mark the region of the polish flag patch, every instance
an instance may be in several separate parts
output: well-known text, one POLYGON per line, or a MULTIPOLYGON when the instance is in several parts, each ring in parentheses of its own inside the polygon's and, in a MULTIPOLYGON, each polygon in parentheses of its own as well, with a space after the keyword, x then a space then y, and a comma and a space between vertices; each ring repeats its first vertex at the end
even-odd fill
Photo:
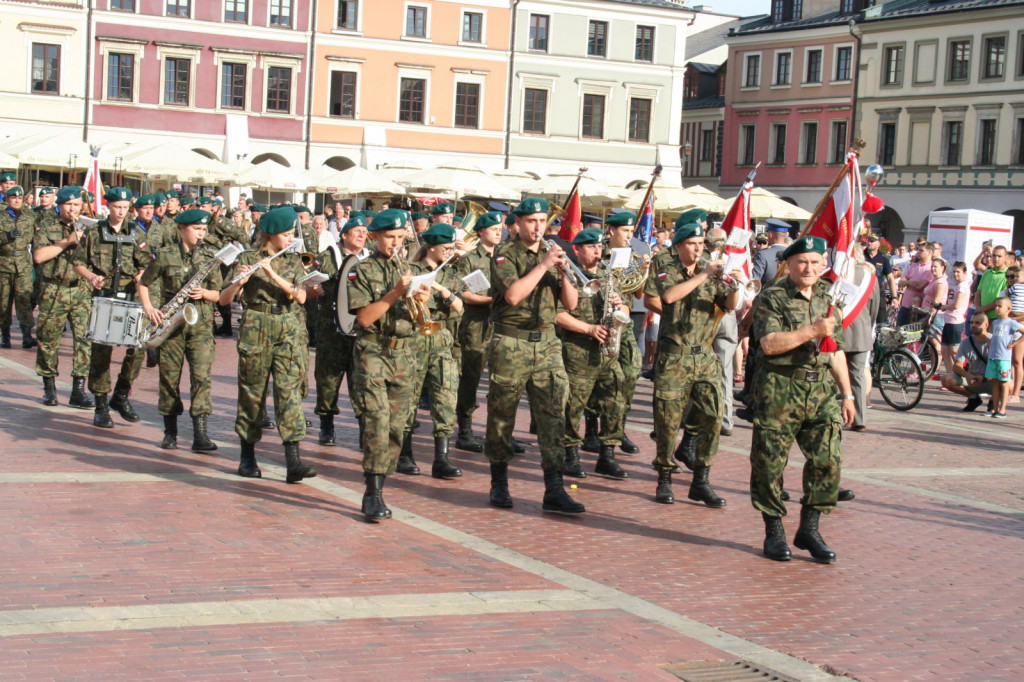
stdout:
POLYGON ((661 272, 657 274, 656 278, 660 280, 665 278, 667 276, 667 272, 661 272))
POLYGON ((357 273, 354 271, 350 271, 348 274, 348 278, 349 280, 353 280, 357 279, 357 273))
POLYGON ((506 262, 506 258, 503 256, 499 256, 495 258, 495 263, 498 264, 502 264, 506 262))

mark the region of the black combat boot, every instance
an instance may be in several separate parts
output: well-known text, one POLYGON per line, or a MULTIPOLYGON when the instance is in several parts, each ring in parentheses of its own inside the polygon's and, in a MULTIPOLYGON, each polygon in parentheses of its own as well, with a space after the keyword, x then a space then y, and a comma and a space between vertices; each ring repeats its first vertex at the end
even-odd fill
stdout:
POLYGON ((285 455, 287 470, 286 483, 297 483, 306 478, 310 478, 318 476, 316 470, 303 464, 300 458, 298 441, 284 442, 285 455))
POLYGON ((208 419, 207 415, 200 415, 192 418, 194 431, 193 432, 193 441, 191 449, 196 452, 208 452, 217 450, 217 445, 210 440, 207 428, 207 423, 208 419))
POLYGON ((145 367, 150 368, 157 366, 159 362, 158 348, 147 348, 146 353, 145 367))
POLYGON ((601 444, 598 438, 598 415, 585 415, 585 433, 583 438, 583 442, 580 449, 586 452, 599 453, 601 449, 601 444))
POLYGON ((56 406, 58 402, 54 377, 43 377, 44 392, 43 403, 46 406, 56 406))
POLYGON ((93 425, 102 428, 113 428, 114 425, 110 417, 109 411, 108 398, 107 394, 95 394, 95 411, 93 425))
POLYGON ((382 474, 364 473, 366 487, 362 501, 361 509, 367 522, 378 522, 392 517, 392 512, 387 506, 382 495, 382 489, 386 476, 382 474))
POLYGON ((240 463, 237 472, 238 476, 253 478, 261 478, 261 471, 258 466, 256 459, 254 448, 255 444, 242 440, 240 444, 240 463))
POLYGON ((714 508, 720 508, 726 506, 726 500, 718 496, 709 483, 709 474, 710 468, 706 466, 698 466, 694 468, 693 477, 688 495, 689 499, 702 502, 707 506, 714 508))
POLYGON ((836 561, 836 554, 826 544, 819 532, 818 526, 820 513, 817 509, 804 505, 801 509, 801 519, 799 528, 794 538, 794 544, 798 549, 807 550, 818 563, 832 563, 836 561))
POLYGON ((580 459, 579 451, 577 446, 565 447, 565 452, 563 468, 563 475, 576 478, 584 478, 588 475, 583 468, 580 459))
POLYGON ((473 433, 472 424, 472 418, 469 416, 458 417, 458 430, 455 448, 471 452, 483 452, 484 445, 482 440, 473 433))
POLYGON ((420 475, 420 470, 414 459, 411 442, 411 432, 406 432, 404 435, 402 448, 398 460, 396 470, 399 473, 406 475, 420 475))
POLYGON ((448 460, 449 448, 449 436, 439 436, 434 438, 435 448, 431 474, 434 478, 450 480, 462 476, 462 470, 452 465, 448 460))
POLYGON ((38 343, 31 333, 31 327, 21 326, 22 338, 22 349, 30 349, 36 347, 38 343))
POLYGON ((658 480, 655 501, 662 504, 674 504, 674 496, 672 486, 672 469, 663 467, 658 469, 658 480))
POLYGON ((763 548, 763 553, 767 558, 778 561, 789 561, 791 558, 791 551, 786 542, 784 526, 781 518, 769 515, 762 512, 762 516, 765 526, 765 538, 763 548))
POLYGON ((611 445, 601 445, 599 457, 595 467, 595 473, 620 480, 629 478, 629 473, 623 470, 620 465, 616 462, 615 455, 615 447, 611 445))
POLYGON ((323 445, 332 446, 336 445, 336 438, 333 414, 320 415, 320 430, 318 440, 319 444, 323 445))
POLYGON ((492 506, 503 508, 513 508, 513 501, 509 493, 507 471, 508 467, 507 463, 492 463, 490 464, 491 480, 489 502, 492 506))
POLYGON ((276 428, 276 424, 274 420, 270 418, 265 408, 261 409, 259 418, 260 420, 261 429, 268 430, 276 428))
POLYGON ((0 329, 0 349, 11 349, 11 344, 10 329, 9 327, 0 329))
POLYGON ((178 433, 177 424, 177 415, 163 415, 164 429, 164 436, 159 448, 169 450, 177 449, 177 437, 178 433))
POLYGON ((623 419, 623 431, 621 440, 620 449, 623 454, 632 455, 638 454, 640 451, 638 446, 629 438, 625 428, 626 419, 623 419))
POLYGON ((231 306, 230 304, 226 306, 218 306, 218 311, 222 319, 222 326, 214 328, 214 336, 219 337, 224 337, 229 338, 233 335, 232 331, 231 314, 231 306))
POLYGON ((576 502, 571 498, 565 489, 561 470, 556 468, 543 469, 545 485, 545 491, 542 503, 542 511, 570 515, 580 514, 586 511, 584 505, 576 502))
POLYGON ((854 491, 849 489, 839 488, 838 496, 837 500, 843 502, 852 500, 856 498, 854 491))
POLYGON ((89 396, 85 389, 85 377, 73 377, 72 389, 69 401, 69 405, 80 409, 93 409, 95 405, 94 401, 89 396))
POLYGON ((526 447, 526 442, 520 440, 513 437, 511 445, 514 453, 517 454, 521 454, 525 453, 526 447))
POLYGON ((692 471, 695 469, 696 445, 696 436, 684 430, 684 434, 675 452, 675 456, 676 460, 682 463, 692 471))
POLYGON ((117 411, 123 419, 129 422, 138 422, 141 418, 135 411, 129 400, 130 385, 120 379, 116 383, 109 403, 109 407, 117 411))

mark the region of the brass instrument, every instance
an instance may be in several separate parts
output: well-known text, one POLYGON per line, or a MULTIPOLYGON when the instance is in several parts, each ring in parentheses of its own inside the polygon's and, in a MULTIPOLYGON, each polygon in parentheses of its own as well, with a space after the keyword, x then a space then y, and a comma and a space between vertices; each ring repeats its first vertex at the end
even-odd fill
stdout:
MULTIPOLYGON (((407 292, 408 304, 412 312, 413 319, 418 328, 420 334, 426 336, 430 336, 435 334, 445 328, 444 323, 430 319, 429 309, 427 304, 416 299, 412 290, 407 292)), ((458 255, 454 253, 431 272, 435 277, 432 282, 436 282, 436 274, 446 267, 458 260, 458 255)))
MULTIPOLYGON (((601 289, 601 285, 599 281, 587 277, 567 255, 564 263, 558 266, 562 275, 568 279, 583 297, 592 297, 601 289)), ((550 249, 548 240, 541 238, 541 246, 545 252, 550 249)))
POLYGON ((609 273, 604 292, 603 312, 600 324, 608 329, 608 336, 599 346, 602 357, 615 358, 619 356, 623 327, 630 322, 630 317, 616 306, 612 304, 612 297, 616 290, 617 279, 613 274, 609 273))
POLYGON ((473 228, 479 217, 487 212, 487 208, 478 203, 468 200, 464 200, 466 207, 466 214, 460 228, 464 231, 461 240, 469 249, 475 248, 479 240, 478 234, 473 228))
POLYGON ((649 276, 650 262, 645 262, 642 256, 633 251, 630 260, 630 265, 626 268, 617 268, 612 271, 618 290, 623 297, 630 296, 643 289, 649 276))

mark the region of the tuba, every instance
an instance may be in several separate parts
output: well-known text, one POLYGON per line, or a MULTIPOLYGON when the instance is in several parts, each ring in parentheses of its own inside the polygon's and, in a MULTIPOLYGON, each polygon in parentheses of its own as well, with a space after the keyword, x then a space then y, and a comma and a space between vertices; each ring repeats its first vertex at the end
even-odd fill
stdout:
POLYGON ((468 200, 464 200, 466 207, 466 214, 460 227, 463 231, 463 235, 461 239, 468 248, 472 249, 477 245, 479 237, 477 232, 473 228, 479 217, 488 211, 487 209, 479 203, 468 200))

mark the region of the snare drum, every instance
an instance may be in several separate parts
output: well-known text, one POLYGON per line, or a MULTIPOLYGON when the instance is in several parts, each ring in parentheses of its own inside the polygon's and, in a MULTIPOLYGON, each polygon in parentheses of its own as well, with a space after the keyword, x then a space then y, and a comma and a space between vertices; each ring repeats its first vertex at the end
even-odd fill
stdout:
POLYGON ((93 297, 89 325, 84 337, 87 341, 103 345, 131 348, 141 348, 143 344, 139 337, 141 329, 148 319, 141 304, 135 303, 113 298, 93 297))

